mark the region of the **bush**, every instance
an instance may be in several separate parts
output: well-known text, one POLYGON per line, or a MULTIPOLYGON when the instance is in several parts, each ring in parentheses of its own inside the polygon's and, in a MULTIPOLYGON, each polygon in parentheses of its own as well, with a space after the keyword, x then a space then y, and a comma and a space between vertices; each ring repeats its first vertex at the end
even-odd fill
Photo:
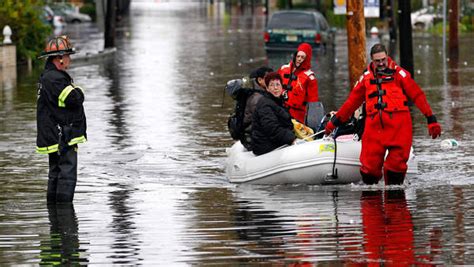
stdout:
POLYGON ((471 31, 470 32, 474 31, 474 16, 463 16, 461 20, 461 24, 465 25, 467 29, 467 31, 471 31))
POLYGON ((286 9, 287 7, 287 0, 277 0, 276 7, 279 9, 286 9))
POLYGON ((96 21, 96 11, 95 4, 91 3, 86 3, 81 7, 79 11, 82 13, 89 15, 92 19, 94 21, 96 21))
MULTIPOLYGON (((443 33, 443 24, 444 23, 441 22, 437 23, 427 31, 431 32, 430 33, 438 35, 442 35, 443 33)), ((461 23, 458 24, 458 30, 460 34, 465 33, 469 31, 468 27, 465 25, 461 23)), ((449 22, 447 22, 446 28, 446 32, 449 33, 449 22)))
POLYGON ((335 15, 333 10, 332 9, 328 9, 326 13, 326 18, 330 26, 340 28, 345 28, 347 19, 346 20, 346 15, 335 15))
POLYGON ((25 61, 29 58, 34 59, 40 54, 43 49, 48 36, 51 33, 52 29, 50 25, 42 21, 42 13, 43 1, 39 0, 2 0, 2 5, 0 5, 0 26, 3 30, 4 25, 9 25, 12 29, 13 34, 12 39, 13 43, 17 46, 17 57, 20 62, 25 61))

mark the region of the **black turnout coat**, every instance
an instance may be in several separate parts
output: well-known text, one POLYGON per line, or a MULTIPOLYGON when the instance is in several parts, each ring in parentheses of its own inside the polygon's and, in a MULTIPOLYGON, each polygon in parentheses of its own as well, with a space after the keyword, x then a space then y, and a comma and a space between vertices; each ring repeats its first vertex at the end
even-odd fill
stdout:
POLYGON ((40 77, 38 85, 37 114, 37 153, 46 154, 57 152, 59 148, 59 135, 60 131, 64 145, 72 146, 86 141, 86 118, 83 107, 84 97, 83 89, 73 84, 73 80, 67 72, 58 70, 54 64, 48 60, 44 70, 40 77))
POLYGON ((293 126, 289 112, 282 105, 282 100, 275 97, 268 92, 264 92, 262 96, 257 103, 255 111, 253 114, 252 131, 253 152, 257 155, 265 154, 285 144, 291 145, 296 138, 296 137, 293 131, 293 126))

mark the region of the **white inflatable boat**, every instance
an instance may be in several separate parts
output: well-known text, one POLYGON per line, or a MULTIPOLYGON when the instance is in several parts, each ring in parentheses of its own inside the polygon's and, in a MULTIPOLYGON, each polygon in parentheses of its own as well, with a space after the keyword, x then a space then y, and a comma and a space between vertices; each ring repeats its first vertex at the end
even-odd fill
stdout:
MULTIPOLYGON (((360 165, 359 157, 361 148, 361 143, 357 140, 355 135, 345 135, 337 137, 336 142, 330 137, 325 138, 284 147, 263 155, 257 156, 245 149, 240 142, 236 142, 233 146, 227 149, 226 174, 230 182, 235 183, 270 184, 310 184, 317 185, 358 183, 362 179, 359 171, 360 165)), ((412 148, 408 165, 407 178, 417 174, 418 170, 412 148)))

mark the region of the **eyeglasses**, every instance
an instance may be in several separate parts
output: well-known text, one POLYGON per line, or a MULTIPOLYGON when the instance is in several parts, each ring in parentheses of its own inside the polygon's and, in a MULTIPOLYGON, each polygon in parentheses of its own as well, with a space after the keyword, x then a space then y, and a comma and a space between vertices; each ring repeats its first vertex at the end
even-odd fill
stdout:
POLYGON ((278 82, 272 83, 272 81, 269 85, 269 87, 281 87, 282 86, 280 82, 278 82))
POLYGON ((382 63, 386 61, 387 59, 385 56, 384 58, 378 59, 372 59, 373 62, 378 63, 382 63))

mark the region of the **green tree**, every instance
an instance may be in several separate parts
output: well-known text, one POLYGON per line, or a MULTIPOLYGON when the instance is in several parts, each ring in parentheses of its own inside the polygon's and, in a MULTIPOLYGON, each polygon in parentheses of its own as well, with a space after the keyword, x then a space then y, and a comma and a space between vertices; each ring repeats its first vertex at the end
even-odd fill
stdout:
POLYGON ((13 43, 17 46, 17 57, 19 61, 25 61, 29 58, 34 59, 38 56, 44 47, 46 39, 52 30, 51 25, 44 21, 43 9, 44 3, 42 0, 1 0, 2 4, 0 6, 0 28, 2 28, 6 25, 9 25, 12 29, 13 33, 12 38, 13 43))
POLYGON ((83 13, 87 14, 91 17, 93 21, 96 21, 96 14, 95 1, 93 0, 85 0, 84 3, 84 5, 80 8, 80 12, 83 13))

